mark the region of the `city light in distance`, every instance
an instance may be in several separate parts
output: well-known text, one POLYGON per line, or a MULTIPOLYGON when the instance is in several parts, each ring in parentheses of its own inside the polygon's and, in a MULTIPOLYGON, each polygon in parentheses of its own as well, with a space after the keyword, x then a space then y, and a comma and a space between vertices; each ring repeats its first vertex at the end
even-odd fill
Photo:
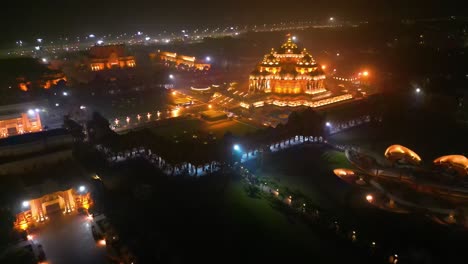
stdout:
POLYGON ((24 208, 29 207, 29 201, 24 201, 23 200, 22 205, 24 208))
POLYGON ((152 38, 149 37, 146 37, 145 40, 148 41, 152 38))
POLYGON ((38 43, 42 43, 43 39, 39 38, 37 40, 38 43))
POLYGON ((105 42, 102 40, 98 40, 97 43, 99 45, 101 45, 105 42))
POLYGON ((420 93, 421 91, 421 89, 420 88, 416 88, 415 91, 416 93, 420 93))
POLYGON ((374 198, 373 197, 371 194, 369 194, 366 196, 366 200, 370 203, 372 203, 374 198))
POLYGON ((40 50, 40 46, 35 46, 35 50, 38 51, 40 50))
POLYGON ((32 109, 29 109, 28 112, 29 115, 34 115, 35 113, 36 112, 32 109))
POLYGON ((169 76, 170 79, 174 79, 174 77, 171 73, 169 76))
POLYGON ((329 127, 331 127, 331 123, 330 122, 326 122, 326 126, 329 127))
POLYGON ((369 74, 369 72, 367 71, 365 71, 361 74, 364 76, 368 76, 369 74))
POLYGON ((139 36, 143 34, 140 30, 139 32, 138 30, 137 35, 139 35, 139 36))
POLYGON ((322 65, 321 67, 323 71, 324 70, 326 69, 326 65, 322 65))
POLYGON ((66 92, 61 93, 64 95, 62 96, 68 96, 68 93, 66 92))
POLYGON ((212 60, 211 59, 208 55, 206 58, 206 62, 207 60, 208 62, 212 60))
POLYGON ((45 58, 43 58, 41 59, 43 63, 47 63, 47 59, 45 58))
POLYGON ((86 109, 86 106, 82 105, 80 107, 81 111, 82 110, 86 109))
POLYGON ((334 17, 330 17, 329 20, 330 21, 334 21, 334 17))
POLYGON ((295 41, 296 41, 297 37, 296 36, 292 36, 292 40, 295 41))
POLYGON ((85 186, 79 186, 79 190, 78 188, 79 192, 84 192, 86 190, 85 186))
POLYGON ((90 38, 95 38, 95 35, 94 34, 90 34, 89 37, 90 38))

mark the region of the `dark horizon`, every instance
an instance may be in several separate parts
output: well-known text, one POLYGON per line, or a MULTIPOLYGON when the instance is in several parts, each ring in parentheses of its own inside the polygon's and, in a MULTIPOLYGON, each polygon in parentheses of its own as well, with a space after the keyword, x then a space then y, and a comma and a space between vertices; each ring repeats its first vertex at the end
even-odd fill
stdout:
POLYGON ((109 1, 107 0, 96 2, 85 0, 76 5, 72 3, 48 4, 41 2, 33 2, 26 7, 14 2, 5 3, 5 9, 10 11, 1 17, 2 44, 11 43, 19 39, 50 38, 79 34, 131 32, 137 30, 144 30, 153 32, 157 30, 171 30, 188 27, 215 25, 224 25, 255 24, 305 20, 320 21, 332 16, 345 20, 369 20, 442 17, 463 15, 467 7, 462 7, 460 3, 450 4, 450 2, 437 0, 423 1, 417 0, 410 3, 406 1, 371 1, 367 0, 349 1, 318 1, 306 2, 295 0, 280 3, 257 0, 248 1, 248 3, 233 1, 224 2, 206 1, 202 3, 190 1, 160 2, 138 0, 130 2, 109 1))

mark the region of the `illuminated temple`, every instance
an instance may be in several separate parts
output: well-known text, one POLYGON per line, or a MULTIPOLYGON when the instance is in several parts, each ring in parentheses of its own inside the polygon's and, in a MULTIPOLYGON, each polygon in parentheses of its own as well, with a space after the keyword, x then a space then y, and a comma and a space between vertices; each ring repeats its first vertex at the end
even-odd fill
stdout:
POLYGON ((135 56, 129 56, 126 52, 125 46, 122 44, 118 45, 94 46, 89 50, 90 66, 91 71, 100 71, 108 69, 119 68, 132 68, 136 66, 135 60, 135 56))
POLYGON ((272 49, 270 53, 264 56, 263 60, 249 76, 249 93, 255 93, 260 92, 282 94, 316 94, 326 92, 324 81, 325 75, 320 65, 316 63, 312 56, 308 53, 306 49, 300 50, 288 35, 287 41, 276 50, 272 49))

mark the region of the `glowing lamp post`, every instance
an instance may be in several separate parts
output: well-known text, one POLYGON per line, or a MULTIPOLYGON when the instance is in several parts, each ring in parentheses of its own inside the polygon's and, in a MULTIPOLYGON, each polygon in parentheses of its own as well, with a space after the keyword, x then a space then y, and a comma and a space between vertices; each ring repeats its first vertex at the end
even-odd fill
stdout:
POLYGON ((233 150, 237 152, 240 152, 241 150, 240 146, 237 144, 236 143, 233 147, 233 150))

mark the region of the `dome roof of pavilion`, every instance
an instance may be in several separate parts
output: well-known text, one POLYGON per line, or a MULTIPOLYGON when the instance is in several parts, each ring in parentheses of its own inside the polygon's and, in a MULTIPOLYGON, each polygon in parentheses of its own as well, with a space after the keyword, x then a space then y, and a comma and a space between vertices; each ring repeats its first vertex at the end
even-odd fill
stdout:
POLYGON ((282 44, 278 50, 278 53, 283 54, 287 53, 290 54, 299 54, 300 52, 300 50, 297 45, 293 42, 291 37, 289 35, 287 41, 283 44, 282 44))
POLYGON ((304 67, 310 66, 314 66, 316 65, 315 61, 312 57, 306 50, 304 47, 304 50, 302 52, 303 56, 302 58, 298 60, 297 64, 304 67))
POLYGON ((270 53, 270 54, 265 55, 264 58, 261 63, 264 66, 272 66, 279 65, 279 61, 275 56, 275 51, 273 48, 270 53))

